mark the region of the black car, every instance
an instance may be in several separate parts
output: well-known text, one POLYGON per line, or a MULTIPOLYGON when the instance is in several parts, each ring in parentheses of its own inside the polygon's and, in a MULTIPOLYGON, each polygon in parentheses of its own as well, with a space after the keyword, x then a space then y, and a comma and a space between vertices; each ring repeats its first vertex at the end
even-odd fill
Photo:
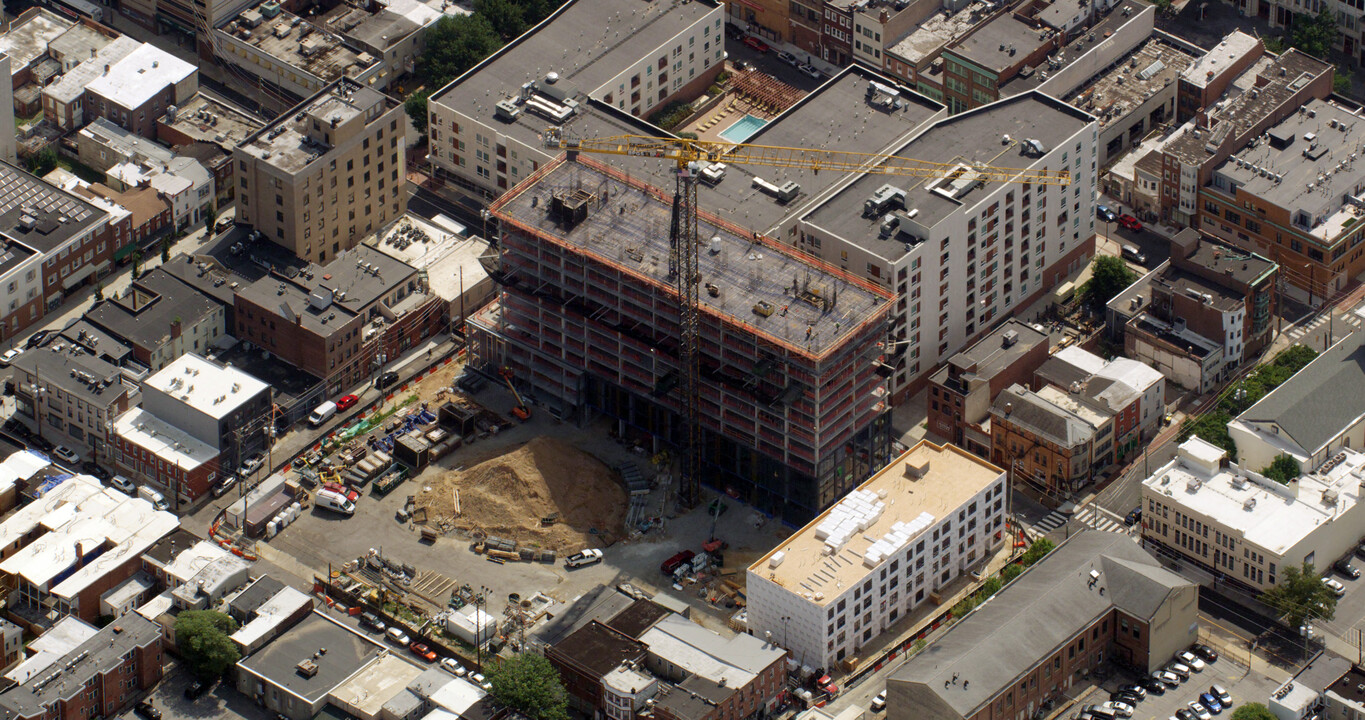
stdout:
POLYGON ((1125 691, 1116 691, 1110 694, 1110 701, 1122 702, 1135 707, 1143 699, 1133 692, 1125 691))
POLYGON ((1195 643, 1189 650, 1207 662, 1216 662, 1219 658, 1219 654, 1213 649, 1206 645, 1195 643))
POLYGON ((1154 678, 1147 677, 1142 682, 1142 687, 1146 689, 1150 694, 1157 695, 1164 695, 1166 691, 1165 685, 1154 678))
POLYGON ((161 720, 162 714, 160 710, 151 705, 150 701, 145 700, 138 703, 134 708, 136 713, 147 720, 161 720))
POLYGON ((32 435, 26 439, 26 443, 31 447, 46 453, 52 451, 54 447, 53 443, 38 435, 32 435))
POLYGON ((1360 571, 1352 565, 1347 559, 1343 558, 1335 562, 1333 566, 1339 573, 1353 580, 1360 577, 1360 571))
POLYGON ((84 473, 97 477, 102 480, 106 481, 112 478, 112 474, 108 471, 104 469, 94 462, 86 460, 82 463, 81 468, 84 473))
POLYGON ((1176 717, 1180 720, 1197 720, 1197 718, 1192 711, 1187 708, 1180 708, 1176 710, 1176 717))
POLYGON ((1118 692, 1125 692, 1136 696, 1140 699, 1145 699, 1146 691, 1141 685, 1130 683, 1120 685, 1117 689, 1118 692))
POLYGON ((184 689, 184 697, 191 701, 196 700, 211 690, 216 683, 213 681, 199 679, 195 679, 184 689))
POLYGON ((41 346, 53 333, 49 330, 39 330, 29 337, 25 343, 25 349, 32 349, 41 346))
POLYGON ((24 424, 16 418, 12 417, 4 422, 3 427, 4 431, 18 438, 26 440, 34 433, 24 424))
POLYGON ((378 389, 383 389, 395 384, 399 378, 397 371, 387 371, 378 376, 374 383, 374 387, 378 389))
POLYGON ((1142 508, 1139 506, 1130 511, 1125 518, 1125 524, 1130 527, 1135 525, 1141 521, 1142 513, 1142 508))

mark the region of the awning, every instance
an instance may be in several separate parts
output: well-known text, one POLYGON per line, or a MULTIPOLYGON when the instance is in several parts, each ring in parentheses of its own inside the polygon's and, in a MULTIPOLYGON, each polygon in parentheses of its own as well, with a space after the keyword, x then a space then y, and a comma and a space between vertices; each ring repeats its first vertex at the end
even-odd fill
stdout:
POLYGON ((131 256, 138 246, 136 241, 129 243, 115 251, 112 257, 112 261, 119 262, 131 256))
POLYGON ((63 281, 62 285, 64 290, 69 290, 77 286, 83 282, 85 278, 92 274, 96 268, 92 265, 87 265, 79 271, 70 275, 63 281))
POLYGON ((171 26, 185 33, 192 35, 196 34, 195 30, 187 26, 178 19, 166 14, 158 13, 157 20, 171 26))

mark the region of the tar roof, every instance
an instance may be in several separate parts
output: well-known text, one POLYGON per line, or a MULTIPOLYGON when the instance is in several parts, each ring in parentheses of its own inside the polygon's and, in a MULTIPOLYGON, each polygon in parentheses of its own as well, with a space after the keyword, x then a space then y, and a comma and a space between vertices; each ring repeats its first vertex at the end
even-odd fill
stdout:
MULTIPOLYGON (((940 120, 893 153, 908 158, 943 163, 975 163, 1027 169, 1040 163, 1038 157, 1024 154, 1027 139, 1035 139, 1050 151, 1073 137, 1093 120, 1092 116, 1037 91, 1022 94, 940 120), (1012 139, 1002 142, 1006 134, 1012 139)), ((863 217, 864 201, 873 196, 880 186, 890 184, 906 190, 905 208, 919 210, 915 222, 931 228, 961 207, 972 205, 991 190, 968 191, 965 201, 946 197, 930 189, 932 179, 864 175, 804 216, 807 222, 889 260, 901 258, 908 250, 903 241, 883 238, 879 229, 881 216, 863 217)))
MULTIPOLYGON (((898 527, 923 525, 909 532, 918 533, 927 530, 934 523, 949 517, 962 503, 1002 476, 1001 469, 954 446, 921 441, 855 489, 852 493, 790 536, 749 567, 749 572, 773 578, 785 587, 821 591, 817 604, 834 601, 844 592, 838 588, 854 588, 880 564, 870 562, 869 549, 887 537, 902 533, 898 527), (858 499, 870 493, 874 500, 880 499, 883 492, 887 493, 883 511, 864 531, 850 536, 837 549, 837 562, 829 558, 827 550, 830 546, 827 519, 834 519, 859 503, 858 499), (916 480, 909 474, 912 469, 927 465, 929 470, 916 480), (778 566, 773 568, 769 560, 779 552, 783 554, 778 566)), ((913 542, 913 534, 905 542, 913 542)))
MULTIPOLYGON (((1000 95, 1007 96, 1041 87, 1051 78, 1056 78, 1068 67, 1077 62, 1098 63, 1101 57, 1107 62, 1116 62, 1109 59, 1107 46, 1120 29, 1135 22, 1145 36, 1151 30, 1151 17, 1155 12, 1147 3, 1134 0, 1123 0, 1107 10, 1099 20, 1072 37, 1069 43, 1053 53, 1046 63, 1023 69, 999 87, 1000 95)), ((1072 2, 1061 3, 1070 8, 1060 12, 1057 17, 1075 13, 1077 6, 1072 2)), ((1045 41, 1040 38, 1027 48, 1020 47, 1019 51, 1027 54, 1045 41)), ((1162 86, 1158 84, 1151 84, 1153 88, 1162 86)), ((1048 7, 1058 7, 1057 2, 1048 7)), ((1141 87, 1136 95, 1141 96, 1141 87)))
POLYGON ((51 669, 39 674, 29 681, 0 695, 0 707, 16 715, 31 717, 43 714, 60 701, 70 701, 87 691, 87 685, 125 663, 124 657, 136 648, 147 648, 159 642, 162 634, 161 627, 135 613, 129 613, 116 619, 54 663, 51 669))
POLYGON ((187 329, 196 325, 205 317, 221 310, 220 306, 201 293, 183 283, 164 270, 157 268, 138 279, 123 294, 98 303, 86 313, 86 319, 120 338, 145 348, 157 348, 171 340, 177 324, 187 329))
POLYGON ((1096 115, 1102 128, 1126 118, 1130 112, 1139 108, 1149 99, 1150 94, 1167 86, 1194 60, 1194 56, 1159 37, 1154 37, 1144 42, 1124 59, 1114 65, 1112 69, 1096 78, 1067 99, 1079 108, 1096 115))
POLYGON ((319 701, 332 689, 366 667, 384 651, 383 647, 357 632, 315 611, 289 630, 251 655, 239 661, 238 666, 311 703, 319 701), (306 675, 296 670, 302 661, 310 661, 316 665, 316 672, 306 675), (325 647, 325 654, 318 653, 325 647))
POLYGON ((398 101, 368 86, 349 79, 340 79, 245 139, 238 150, 290 174, 298 173, 308 165, 324 156, 328 148, 315 142, 317 133, 310 132, 310 125, 319 118, 330 119, 343 123, 357 116, 363 116, 366 124, 374 121, 378 115, 397 106, 398 101))
POLYGON ((639 638, 641 634, 671 612, 667 609, 648 599, 637 599, 631 605, 615 615, 606 623, 611 627, 631 637, 639 638))
POLYGON ((975 0, 955 12, 943 7, 932 16, 918 25, 906 35, 896 41, 887 51, 916 64, 925 57, 939 50, 948 43, 956 40, 964 35, 990 14, 992 5, 981 0, 975 0))
MULTIPOLYGON (((1356 159, 1365 149, 1365 120, 1355 111, 1313 98, 1298 113, 1292 114, 1231 157, 1215 171, 1215 180, 1220 176, 1241 192, 1258 198, 1288 211, 1296 224, 1303 226, 1296 214, 1305 212, 1310 220, 1306 225, 1318 231, 1322 222, 1344 206, 1343 197, 1355 195, 1365 182, 1365 161, 1357 166, 1356 159)), ((1344 228, 1338 227, 1324 238, 1333 239, 1344 228)))
POLYGON ((239 296, 261 307, 302 325, 310 331, 325 336, 343 329, 349 320, 387 294, 411 280, 417 274, 415 269, 399 260, 368 246, 360 245, 343 251, 325 266, 311 265, 292 277, 270 274, 238 291, 239 296))
POLYGON ((958 41, 947 51, 960 56, 986 70, 998 73, 1021 62, 1049 35, 1051 31, 1034 27, 1012 13, 1004 13, 982 24, 967 37, 958 41))
POLYGON ((1278 267, 1276 263, 1260 255, 1214 241, 1207 238, 1200 240, 1193 253, 1186 258, 1187 262, 1206 268, 1220 277, 1225 277, 1242 284, 1253 286, 1278 267))
POLYGON ((1191 586, 1189 581, 1160 567, 1159 562, 1124 534, 1087 529, 1069 538, 986 603, 977 608, 891 675, 887 685, 893 702, 905 683, 923 684, 959 717, 972 717, 979 708, 1108 612, 1117 608, 1143 620, 1151 619, 1173 591, 1191 586), (1099 574, 1093 584, 1091 571, 1099 574))
MULTIPOLYGON (((704 211, 698 214, 697 238, 708 245, 699 258, 701 282, 717 290, 699 293, 701 310, 798 353, 822 358, 868 323, 884 317, 892 297, 887 291, 830 267, 822 268, 817 260, 801 257, 766 237, 759 238, 704 211)), ((562 157, 502 197, 490 210, 502 220, 603 263, 620 268, 668 292, 673 292, 668 273, 668 230, 672 208, 663 191, 582 157, 569 161, 562 157), (587 208, 586 219, 566 231, 551 212, 551 195, 577 189, 585 195, 587 208)))
POLYGON ((24 244, 39 252, 52 252, 89 230, 107 217, 104 212, 85 200, 38 178, 6 162, 0 162, 0 233, 24 244))
POLYGON ((1208 297, 1206 304, 1222 311, 1232 311, 1243 305, 1245 299, 1244 295, 1177 267, 1169 267, 1166 271, 1153 279, 1151 285, 1155 287, 1163 287, 1173 294, 1182 295, 1191 295, 1196 293, 1208 297))
POLYGON ((0 51, 9 56, 11 61, 11 74, 17 74, 26 69, 32 61, 43 56, 47 53, 49 42, 66 32, 74 23, 45 8, 33 7, 21 14, 0 38, 0 51))
POLYGON ((645 655, 647 646, 643 643, 594 620, 552 645, 554 653, 563 655, 597 677, 601 677, 625 661, 642 659, 645 655))
POLYGON ((715 715, 717 706, 735 692, 733 688, 723 687, 712 681, 696 676, 690 676, 671 690, 659 692, 654 699, 656 706, 665 710, 668 717, 684 720, 700 720, 715 715))
POLYGON ((228 150, 262 127, 263 121, 218 98, 207 95, 201 90, 174 113, 174 120, 169 113, 159 121, 197 140, 215 143, 228 150))
POLYGON ((1365 394, 1356 390, 1365 387, 1365 331, 1348 335, 1241 414, 1236 420, 1276 426, 1307 452, 1314 453, 1365 415, 1365 394))
POLYGON ((634 604, 637 600, 608 585, 601 585, 570 601, 557 612, 535 627, 533 634, 538 642, 547 645, 555 644, 572 633, 594 621, 605 623, 634 604))
POLYGON ((287 586, 282 582, 270 575, 263 575, 254 582, 237 594, 229 603, 229 607, 233 615, 241 619, 245 619, 287 586))
MULTIPOLYGON (((370 66, 361 62, 360 54, 346 45, 340 37, 286 11, 280 11, 276 17, 266 19, 254 30, 241 21, 243 13, 215 30, 233 37, 237 41, 257 49, 260 53, 319 78, 324 82, 330 82, 351 74, 363 73, 370 66), (249 34, 242 36, 244 29, 249 34)), ((247 10, 259 17, 260 9, 247 10)), ((239 62, 246 63, 250 60, 245 58, 239 62)))
POLYGON ((161 92, 168 85, 175 85, 198 72, 195 66, 153 45, 145 43, 122 59, 112 64, 108 71, 99 76, 86 87, 90 91, 130 109, 139 108, 161 92))
MULTIPOLYGON (((1048 335, 1038 331, 1028 324, 1016 319, 1011 319, 996 328, 970 347, 961 351, 948 360, 948 365, 965 369, 976 366, 969 374, 973 377, 988 379, 993 378, 998 372, 1011 366, 1022 356, 1041 344, 1048 342, 1048 335)), ((948 369, 947 365, 934 375, 936 382, 941 382, 940 376, 946 377, 948 369)))
POLYGON ((90 354, 80 347, 59 342, 54 342, 45 347, 26 351, 13 361, 13 365, 35 375, 42 387, 58 387, 64 392, 103 409, 130 391, 122 382, 120 369, 90 354))

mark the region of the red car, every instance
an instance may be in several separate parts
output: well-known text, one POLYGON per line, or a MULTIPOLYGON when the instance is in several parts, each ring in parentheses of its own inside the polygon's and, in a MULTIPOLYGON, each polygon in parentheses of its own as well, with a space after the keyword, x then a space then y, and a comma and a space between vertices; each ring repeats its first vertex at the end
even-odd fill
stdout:
POLYGON ((420 642, 413 642, 409 647, 410 651, 419 658, 427 662, 435 662, 438 655, 425 644, 420 642))
POLYGON ((348 394, 338 399, 336 403, 338 411, 344 411, 354 406, 358 401, 358 397, 352 394, 348 394))
POLYGON ((770 47, 760 39, 752 36, 748 36, 744 38, 743 43, 759 53, 766 53, 770 51, 770 47))
POLYGON ((1142 223, 1136 218, 1128 214, 1123 214, 1118 219, 1118 224, 1122 227, 1131 231, 1141 231, 1143 227, 1142 223))
POLYGON ((353 503, 357 501, 359 497, 359 493, 355 490, 341 484, 333 482, 328 482, 322 484, 322 489, 337 493, 353 503))

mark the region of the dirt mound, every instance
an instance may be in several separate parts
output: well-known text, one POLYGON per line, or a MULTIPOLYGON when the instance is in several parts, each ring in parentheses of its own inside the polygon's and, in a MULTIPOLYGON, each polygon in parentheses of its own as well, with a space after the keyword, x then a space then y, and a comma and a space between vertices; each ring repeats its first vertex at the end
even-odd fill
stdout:
POLYGON ((429 524, 448 518, 455 528, 514 539, 525 545, 569 552, 604 543, 604 535, 620 536, 627 507, 627 496, 615 473, 595 458, 557 439, 541 437, 462 471, 449 471, 422 489, 415 499, 417 508, 426 508, 429 524), (556 517, 554 524, 541 526, 541 518, 556 517), (459 498, 459 513, 455 512, 455 490, 459 498))

